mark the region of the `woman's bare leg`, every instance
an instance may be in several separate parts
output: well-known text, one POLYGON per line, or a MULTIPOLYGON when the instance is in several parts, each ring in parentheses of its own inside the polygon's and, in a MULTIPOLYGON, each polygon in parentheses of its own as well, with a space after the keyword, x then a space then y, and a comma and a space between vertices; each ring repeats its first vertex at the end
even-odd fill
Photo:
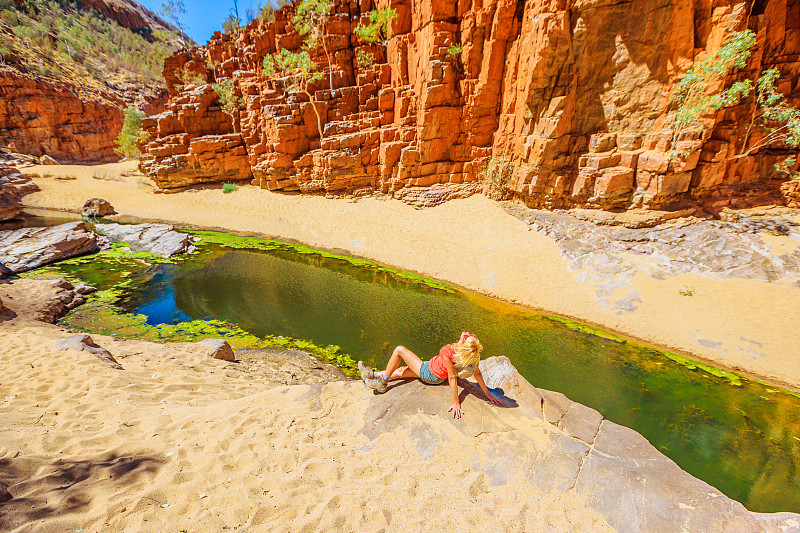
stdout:
POLYGON ((403 346, 397 346, 394 350, 383 373, 388 379, 395 379, 419 377, 420 366, 424 363, 418 356, 408 349, 403 346), (400 367, 401 361, 406 363, 407 366, 400 367))

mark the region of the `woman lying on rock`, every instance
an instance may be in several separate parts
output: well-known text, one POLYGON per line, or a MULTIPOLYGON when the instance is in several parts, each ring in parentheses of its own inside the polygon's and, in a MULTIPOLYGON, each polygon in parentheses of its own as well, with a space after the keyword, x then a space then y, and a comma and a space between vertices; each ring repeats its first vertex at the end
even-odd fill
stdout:
POLYGON ((397 346, 390 357, 386 369, 382 372, 366 367, 361 360, 358 364, 362 379, 366 385, 380 393, 386 392, 389 380, 409 378, 418 378, 425 383, 435 385, 448 381, 453 395, 453 403, 448 410, 456 418, 460 418, 462 414, 457 387, 457 378, 467 378, 474 375, 485 396, 493 403, 498 405, 502 402, 489 392, 478 365, 483 347, 476 336, 464 331, 457 343, 444 345, 438 354, 428 361, 423 362, 416 354, 402 346, 397 346), (408 366, 400 366, 401 360, 408 366))

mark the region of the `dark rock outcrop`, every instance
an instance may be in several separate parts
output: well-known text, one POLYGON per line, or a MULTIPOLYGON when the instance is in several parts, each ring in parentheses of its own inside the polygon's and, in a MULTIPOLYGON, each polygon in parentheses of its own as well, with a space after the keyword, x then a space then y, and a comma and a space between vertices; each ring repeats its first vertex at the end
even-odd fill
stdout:
POLYGON ((99 250, 99 242, 96 234, 88 230, 82 222, 73 222, 45 228, 24 228, 16 230, 0 231, 0 263, 13 273, 25 272, 52 262, 99 250))
POLYGON ((0 503, 2 503, 10 500, 14 498, 13 497, 9 491, 8 486, 3 483, 0 482, 0 503))

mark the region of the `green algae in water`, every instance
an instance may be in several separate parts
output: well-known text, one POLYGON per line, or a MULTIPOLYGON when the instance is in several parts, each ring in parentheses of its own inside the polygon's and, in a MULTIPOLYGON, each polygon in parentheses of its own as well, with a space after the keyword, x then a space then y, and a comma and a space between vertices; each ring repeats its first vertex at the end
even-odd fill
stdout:
POLYGON ((244 348, 268 348, 297 349, 307 352, 323 361, 336 365, 346 374, 356 378, 358 374, 355 361, 348 355, 342 352, 340 347, 334 345, 320 346, 306 340, 282 336, 270 335, 262 338, 254 335, 230 323, 219 320, 195 320, 169 324, 149 325, 145 315, 122 312, 116 305, 124 293, 118 289, 109 289, 89 295, 85 304, 71 311, 59 321, 59 324, 79 331, 137 339, 155 342, 194 342, 208 338, 221 338, 227 341, 234 350, 244 348))
POLYGON ((189 234, 203 239, 195 244, 199 247, 209 244, 214 244, 234 249, 243 250, 247 249, 265 251, 278 250, 300 255, 312 255, 345 263, 357 268, 390 274, 399 279, 426 286, 430 288, 450 293, 455 291, 445 283, 390 267, 382 265, 374 261, 317 249, 301 244, 237 235, 211 231, 188 231, 189 234))
POLYGON ((625 344, 627 340, 606 331, 564 318, 554 316, 546 315, 549 320, 562 324, 571 330, 620 343, 625 344))

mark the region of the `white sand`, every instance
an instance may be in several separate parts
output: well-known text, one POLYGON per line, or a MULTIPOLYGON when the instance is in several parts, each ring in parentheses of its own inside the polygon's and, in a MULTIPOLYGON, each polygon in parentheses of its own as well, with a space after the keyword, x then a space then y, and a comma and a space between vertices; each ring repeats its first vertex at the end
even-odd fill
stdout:
MULTIPOLYGON (((339 250, 444 280, 488 295, 581 320, 708 361, 714 364, 800 391, 800 291, 785 282, 770 283, 740 279, 721 280, 692 275, 675 276, 659 281, 640 273, 633 282, 643 301, 634 312, 620 314, 597 303, 593 284, 579 281, 577 273, 570 272, 549 238, 527 230, 520 221, 503 212, 499 204, 480 196, 451 201, 433 209, 417 210, 401 202, 379 196, 355 200, 276 194, 247 185, 228 195, 217 188, 164 195, 153 194, 153 186, 144 177, 133 175, 134 162, 92 167, 70 166, 34 167, 25 171, 76 176, 76 180, 35 179, 43 191, 25 197, 28 206, 78 211, 86 199, 99 196, 111 202, 120 215, 288 239, 331 250, 339 250), (693 297, 680 296, 679 289, 693 287, 693 297)), ((775 237, 776 253, 794 249, 796 241, 775 237)))

